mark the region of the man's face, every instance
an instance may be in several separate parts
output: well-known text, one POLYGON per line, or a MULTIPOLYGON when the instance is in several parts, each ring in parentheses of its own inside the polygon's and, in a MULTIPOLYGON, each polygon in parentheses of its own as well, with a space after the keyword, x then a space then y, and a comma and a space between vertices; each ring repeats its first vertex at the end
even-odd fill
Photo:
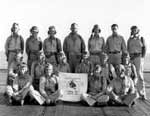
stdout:
POLYGON ((64 63, 68 62, 67 61, 65 56, 63 59, 62 57, 62 62, 64 63))
POLYGON ((137 29, 132 29, 131 33, 132 35, 136 35, 138 31, 137 29))
POLYGON ((118 27, 117 26, 113 26, 111 29, 113 33, 113 34, 117 34, 118 32, 118 27))
POLYGON ((125 71, 122 69, 118 67, 116 71, 117 76, 121 79, 123 79, 125 75, 125 71))
POLYGON ((21 70, 21 74, 25 74, 26 71, 27 73, 27 67, 22 67, 21 70))
POLYGON ((123 58, 123 64, 128 64, 129 62, 129 58, 123 58))
POLYGON ((99 74, 100 74, 102 70, 101 66, 97 66, 94 72, 97 77, 99 74))
POLYGON ((46 74, 49 76, 51 76, 52 72, 53 74, 53 69, 52 65, 50 66, 46 69, 46 74))
POLYGON ((100 32, 101 31, 97 28, 94 29, 94 34, 98 35, 100 32))
POLYGON ((45 57, 41 54, 39 55, 39 59, 41 62, 45 61, 45 57))
POLYGON ((18 55, 16 57, 16 61, 19 62, 21 62, 22 57, 18 55))
POLYGON ((14 25, 12 28, 12 32, 16 34, 18 34, 19 28, 19 26, 18 25, 14 25))
POLYGON ((55 36, 56 32, 54 28, 53 27, 50 31, 49 29, 49 35, 53 37, 55 36))
POLYGON ((71 32, 73 33, 77 33, 78 29, 77 30, 77 25, 76 27, 75 25, 71 27, 71 32))
POLYGON ((33 31, 32 34, 33 37, 36 38, 38 37, 38 32, 33 31))

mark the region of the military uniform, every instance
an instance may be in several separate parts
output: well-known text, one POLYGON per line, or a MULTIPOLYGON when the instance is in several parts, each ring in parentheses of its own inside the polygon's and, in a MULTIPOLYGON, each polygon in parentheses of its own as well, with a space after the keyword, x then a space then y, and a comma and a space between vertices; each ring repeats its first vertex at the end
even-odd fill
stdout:
POLYGON ((70 67, 68 63, 60 63, 62 64, 58 64, 57 69, 59 72, 63 72, 70 73, 71 71, 70 72, 70 67))
POLYGON ((39 91, 39 84, 40 78, 44 75, 44 71, 45 63, 41 64, 41 63, 38 62, 40 61, 34 61, 31 68, 31 72, 32 80, 33 78, 32 84, 34 88, 34 89, 39 91))
POLYGON ((80 35, 75 33, 71 33, 65 38, 63 46, 63 50, 66 56, 71 69, 71 73, 72 71, 74 74, 76 66, 80 63, 81 59, 81 56, 84 51, 85 53, 85 45, 84 41, 80 35))
POLYGON ((130 76, 133 81, 135 86, 136 86, 138 78, 137 76, 136 69, 134 65, 134 64, 129 63, 129 64, 124 65, 125 69, 125 73, 129 78, 130 76))
POLYGON ((107 81, 107 85, 108 84, 114 79, 118 77, 117 76, 114 68, 112 65, 112 64, 105 64, 107 65, 102 65, 102 73, 103 77, 105 77, 107 81))
POLYGON ((143 46, 145 49, 145 43, 143 38, 139 36, 134 36, 129 38, 127 43, 127 47, 130 57, 131 63, 133 63, 135 65, 137 74, 138 75, 138 79, 137 88, 139 92, 140 95, 145 96, 146 92, 145 94, 145 86, 143 74, 143 70, 142 59, 143 56, 144 58, 145 54, 146 51, 142 51, 143 46))
POLYGON ((122 36, 117 34, 118 35, 112 35, 107 38, 105 49, 107 54, 108 54, 109 57, 108 62, 113 65, 116 65, 121 63, 121 60, 122 54, 126 52, 126 45, 123 37, 122 36))
POLYGON ((78 64, 75 70, 75 73, 92 73, 94 68, 93 64, 89 61, 83 62, 85 61, 81 62, 82 63, 78 64))
POLYGON ((133 102, 134 102, 137 97, 137 94, 134 87, 134 84, 131 78, 126 76, 125 75, 124 79, 117 78, 113 80, 109 86, 108 85, 108 89, 110 93, 110 95, 109 93, 111 99, 109 99, 115 102, 115 103, 129 105, 127 106, 131 106, 133 102))
POLYGON ((102 58, 101 60, 101 54, 104 50, 105 45, 104 38, 99 36, 91 36, 91 37, 88 42, 88 49, 90 54, 90 58, 89 58, 91 62, 95 65, 96 64, 101 64, 102 60, 101 62, 102 58))
POLYGON ((43 49, 44 53, 46 57, 46 62, 53 64, 55 67, 58 63, 58 54, 62 51, 61 42, 59 39, 54 37, 55 38, 51 37, 49 38, 48 38, 44 40, 43 49))
POLYGON ((24 99, 27 95, 28 94, 35 99, 36 99, 39 104, 43 104, 44 100, 43 102, 44 99, 40 94, 38 91, 34 90, 33 86, 31 84, 32 79, 31 76, 30 77, 28 73, 24 73, 26 74, 20 75, 18 74, 17 78, 15 78, 12 85, 8 85, 6 89, 6 91, 9 97, 14 99, 15 100, 19 101, 24 100, 24 99))
POLYGON ((31 36, 27 39, 26 44, 26 51, 28 58, 27 62, 29 70, 30 71, 31 71, 31 67, 33 62, 34 61, 38 60, 38 52, 42 50, 42 42, 40 37, 36 38, 35 38, 32 36, 31 36))
POLYGON ((7 58, 8 64, 8 69, 11 63, 15 58, 16 54, 19 52, 23 53, 24 49, 24 41, 22 37, 23 36, 17 35, 17 37, 15 37, 12 35, 8 37, 5 44, 5 53, 7 58))
POLYGON ((52 76, 44 76, 40 78, 40 89, 39 87, 41 95, 43 96, 46 101, 47 98, 54 101, 57 101, 60 94, 58 90, 58 78, 54 75, 50 75, 52 76))
POLYGON ((13 63, 12 61, 8 69, 8 74, 7 83, 8 85, 12 85, 13 80, 15 79, 18 74, 18 71, 20 66, 22 62, 18 62, 14 60, 13 63))
POLYGON ((90 106, 92 106, 97 102, 99 104, 103 103, 107 103, 109 99, 109 96, 107 95, 106 94, 107 82, 105 77, 102 77, 104 76, 100 74, 99 76, 95 77, 95 75, 90 75, 88 78, 88 94, 82 94, 82 99, 87 102, 90 106))

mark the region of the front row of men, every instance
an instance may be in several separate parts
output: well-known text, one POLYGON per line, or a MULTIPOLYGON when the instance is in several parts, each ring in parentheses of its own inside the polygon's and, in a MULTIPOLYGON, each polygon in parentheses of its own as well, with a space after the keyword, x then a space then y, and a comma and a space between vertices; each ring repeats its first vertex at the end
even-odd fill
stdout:
MULTIPOLYGON (((92 63, 88 60, 88 56, 85 52, 81 61, 81 62, 76 68, 76 72, 79 73, 88 73, 88 89, 87 93, 83 93, 81 96, 81 101, 91 106, 95 105, 113 104, 120 105, 124 105, 131 106, 138 97, 138 93, 136 90, 137 79, 137 75, 135 70, 135 66, 129 63, 129 56, 127 53, 124 57, 124 65, 120 64, 115 67, 115 68, 110 64, 107 63, 108 58, 107 54, 103 53, 102 56, 102 65, 96 64, 98 65, 92 65, 92 63)), ((70 72, 70 69, 68 63, 66 62, 66 58, 64 54, 61 54, 59 58, 59 63, 57 67, 56 67, 49 63, 46 63, 44 54, 41 52, 39 52, 38 57, 38 61, 33 62, 31 70, 31 75, 29 75, 29 72, 26 64, 22 61, 23 57, 21 53, 17 53, 15 60, 10 65, 10 66, 8 70, 8 76, 6 92, 9 98, 9 102, 11 103, 15 101, 19 101, 23 106, 26 96, 30 96, 30 102, 36 102, 40 104, 40 105, 47 104, 47 105, 54 104, 59 100, 59 98, 62 94, 63 93, 59 90, 58 83, 60 77, 59 76, 59 72, 70 72)))

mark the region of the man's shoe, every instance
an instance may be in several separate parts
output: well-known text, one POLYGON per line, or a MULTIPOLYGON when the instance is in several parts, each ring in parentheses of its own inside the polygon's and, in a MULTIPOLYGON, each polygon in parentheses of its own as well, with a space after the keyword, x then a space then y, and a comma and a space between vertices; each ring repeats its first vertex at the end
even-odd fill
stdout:
POLYGON ((25 105, 24 104, 24 100, 21 100, 21 106, 25 105))

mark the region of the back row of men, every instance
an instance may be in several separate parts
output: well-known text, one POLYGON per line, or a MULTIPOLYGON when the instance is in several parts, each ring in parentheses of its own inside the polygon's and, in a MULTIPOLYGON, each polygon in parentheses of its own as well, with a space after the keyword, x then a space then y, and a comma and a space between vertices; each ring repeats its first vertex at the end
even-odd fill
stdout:
MULTIPOLYGON (((118 34, 118 25, 114 23, 111 27, 112 33, 107 39, 106 43, 105 44, 104 38, 100 36, 101 29, 100 29, 98 25, 94 25, 91 36, 88 42, 88 52, 89 50, 88 62, 83 62, 85 61, 81 58, 86 59, 85 54, 86 54, 85 47, 85 43, 82 37, 78 34, 77 29, 77 24, 75 23, 71 24, 71 32, 65 39, 63 45, 63 47, 64 55, 62 51, 61 41, 56 37, 55 38, 56 31, 54 26, 50 26, 48 32, 48 38, 45 39, 43 43, 38 35, 39 29, 38 31, 38 27, 34 26, 30 29, 31 35, 27 40, 26 43, 26 52, 28 56, 28 60, 27 62, 30 74, 32 74, 32 68, 35 67, 33 63, 34 61, 38 61, 39 52, 43 49, 45 57, 45 61, 51 64, 62 72, 83 73, 88 73, 93 71, 86 67, 92 67, 90 66, 85 66, 91 64, 95 67, 98 64, 102 66, 103 65, 103 58, 105 53, 107 54, 108 58, 108 63, 110 67, 110 64, 116 69, 117 66, 122 63, 123 59, 127 59, 130 57, 130 64, 128 61, 126 64, 129 68, 131 64, 134 65, 137 76, 138 81, 137 83, 137 87, 140 97, 144 99, 146 98, 145 92, 144 81, 142 70, 142 58, 145 56, 146 52, 146 48, 144 38, 139 35, 139 30, 137 26, 132 26, 131 29, 131 35, 128 40, 127 44, 127 48, 123 37, 122 36, 118 34), (63 65, 59 65, 62 64, 67 61, 69 63, 68 68, 63 68, 63 65), (63 70, 67 70, 68 71, 63 71, 63 70)), ((22 37, 18 33, 19 29, 19 25, 15 22, 12 26, 11 30, 12 34, 8 38, 5 45, 5 52, 7 57, 8 63, 8 68, 11 68, 11 64, 14 60, 17 53, 19 52, 23 53, 24 49, 24 41, 22 37)))

